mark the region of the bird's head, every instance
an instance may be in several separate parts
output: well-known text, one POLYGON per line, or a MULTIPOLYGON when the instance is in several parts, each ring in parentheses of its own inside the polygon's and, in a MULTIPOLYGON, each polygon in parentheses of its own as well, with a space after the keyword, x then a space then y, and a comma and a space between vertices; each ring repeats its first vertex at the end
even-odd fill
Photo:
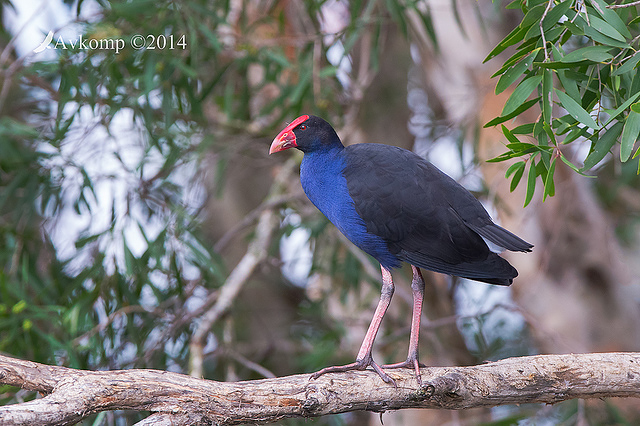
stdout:
POLYGON ((269 154, 295 147, 306 153, 324 148, 333 147, 337 146, 342 147, 342 144, 335 131, 329 123, 319 117, 307 115, 302 115, 294 120, 279 133, 273 141, 269 150, 269 154))

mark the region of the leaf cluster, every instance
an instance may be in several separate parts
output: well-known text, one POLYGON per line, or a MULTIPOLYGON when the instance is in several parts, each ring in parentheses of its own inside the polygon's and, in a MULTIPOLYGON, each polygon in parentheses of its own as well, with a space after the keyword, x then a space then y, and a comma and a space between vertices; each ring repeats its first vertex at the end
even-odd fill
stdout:
POLYGON ((623 163, 639 157, 640 149, 633 149, 640 134, 640 77, 636 71, 640 58, 637 53, 640 18, 636 7, 623 7, 625 2, 616 9, 603 0, 574 1, 532 0, 512 3, 506 7, 521 10, 524 15, 520 24, 499 43, 485 59, 487 61, 510 49, 516 49, 493 76, 498 78, 495 91, 500 93, 513 88, 500 116, 495 118, 484 126, 493 126, 508 122, 517 117, 525 122, 511 129, 502 124, 502 130, 507 140, 507 151, 492 161, 501 161, 519 158, 506 172, 511 179, 511 190, 516 189, 526 171, 526 187, 525 206, 531 202, 538 177, 542 182, 544 189, 543 198, 554 195, 555 190, 553 177, 558 158, 578 173, 585 174, 594 168, 618 145, 619 159, 623 163), (575 142, 587 141, 591 146, 581 166, 567 156, 564 146, 575 142), (524 118, 535 106, 540 114, 535 121, 524 118))

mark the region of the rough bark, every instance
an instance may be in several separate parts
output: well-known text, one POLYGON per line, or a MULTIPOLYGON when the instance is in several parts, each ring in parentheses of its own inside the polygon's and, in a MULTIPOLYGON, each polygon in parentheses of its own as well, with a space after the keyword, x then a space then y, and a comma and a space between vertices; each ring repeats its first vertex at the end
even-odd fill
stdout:
POLYGON ((0 383, 37 391, 46 396, 27 402, 0 407, 0 424, 27 424, 31 425, 72 424, 94 413, 119 409, 152 411, 152 415, 139 424, 204 424, 231 425, 245 423, 269 423, 285 417, 313 417, 359 410, 381 412, 406 408, 435 408, 458 409, 527 403, 553 403, 575 398, 640 397, 640 353, 601 353, 593 354, 545 355, 513 358, 471 367, 427 367, 422 369, 423 387, 419 388, 412 372, 404 369, 388 370, 396 382, 397 387, 383 383, 376 373, 369 371, 328 374, 311 381, 308 374, 261 380, 229 383, 200 379, 180 374, 155 370, 85 371, 46 365, 0 356, 0 383))

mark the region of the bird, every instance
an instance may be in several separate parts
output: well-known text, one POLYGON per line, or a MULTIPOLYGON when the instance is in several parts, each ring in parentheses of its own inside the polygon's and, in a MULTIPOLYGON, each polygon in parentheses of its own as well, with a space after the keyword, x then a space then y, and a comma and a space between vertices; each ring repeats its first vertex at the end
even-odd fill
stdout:
POLYGON ((533 245, 494 223, 482 204, 466 189, 425 159, 413 152, 396 146, 374 143, 361 143, 344 146, 333 127, 322 118, 311 115, 302 115, 291 122, 274 138, 268 154, 296 148, 304 153, 300 168, 300 181, 307 197, 349 241, 379 262, 382 276, 381 295, 373 317, 354 362, 346 365, 327 367, 313 374, 312 380, 328 373, 372 368, 384 382, 395 385, 395 381, 384 371, 393 368, 409 368, 415 371, 417 382, 422 386, 418 348, 420 324, 425 284, 421 269, 507 287, 518 274, 517 270, 494 251, 531 252, 533 245), (372 359, 372 347, 395 288, 391 271, 401 266, 403 261, 411 265, 413 306, 407 361, 381 366, 372 359))

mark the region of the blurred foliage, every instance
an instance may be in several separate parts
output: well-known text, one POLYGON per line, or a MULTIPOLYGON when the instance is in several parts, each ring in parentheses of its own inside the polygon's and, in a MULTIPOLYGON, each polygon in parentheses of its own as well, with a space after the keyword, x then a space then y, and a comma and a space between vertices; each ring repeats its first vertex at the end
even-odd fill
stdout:
MULTIPOLYGON (((220 200, 229 166, 240 157, 247 169, 266 155, 268 142, 285 120, 309 112, 327 117, 340 127, 367 87, 360 70, 376 73, 383 58, 384 39, 392 30, 410 38, 416 22, 438 47, 427 4, 394 0, 349 1, 344 26, 330 34, 320 16, 326 1, 116 1, 98 1, 100 13, 87 19, 79 18, 69 26, 86 41, 124 40, 125 47, 117 53, 113 48, 89 49, 56 33, 45 56, 12 57, 10 40, 1 56, 0 129, 0 351, 23 359, 87 369, 147 367, 188 373, 189 342, 207 299, 214 298, 238 260, 215 249, 206 225, 210 198, 220 200)), ((560 59, 571 54, 568 42, 577 43, 574 27, 545 20, 544 32, 550 45, 542 50, 535 28, 545 4, 523 4, 527 17, 511 42, 502 42, 498 49, 523 41, 519 51, 501 71, 500 88, 524 77, 510 101, 504 122, 527 105, 544 102, 555 74, 576 85, 565 95, 582 105, 579 110, 570 100, 562 103, 571 112, 590 111, 603 90, 618 120, 632 113, 637 98, 631 49, 618 45, 599 51, 617 71, 589 56, 574 62, 560 59), (538 85, 544 90, 532 104, 524 102, 538 85), (556 62, 543 60, 545 49, 556 62), (552 28, 566 28, 552 38, 552 28), (557 62, 580 68, 549 66, 557 62)), ((325 315, 326 306, 279 278, 273 288, 296 309, 290 328, 286 364, 272 346, 261 352, 249 345, 251 323, 266 321, 243 309, 215 324, 207 344, 206 377, 218 379, 263 377, 233 354, 251 354, 251 360, 279 373, 310 371, 332 364, 345 326, 325 315)), ((537 123, 505 132, 510 141, 508 158, 523 155, 532 157, 509 170, 516 184, 530 162, 529 176, 542 176, 550 189, 554 161, 560 151, 548 127, 560 135, 590 136, 597 156, 614 146, 608 129, 598 138, 596 129, 579 125, 585 114, 555 118, 546 113, 537 123), (537 141, 525 150, 517 136, 532 133, 537 141)), ((378 282, 366 273, 362 260, 345 248, 326 221, 294 201, 287 204, 300 214, 316 245, 313 271, 329 275, 341 285, 340 299, 355 313, 377 296, 375 288, 353 301, 359 281, 378 282)), ((484 335, 485 314, 467 319, 478 359, 524 352, 523 348, 492 336, 488 341, 484 335)), ((0 404, 36 397, 32 393, 1 387, 0 404)), ((139 415, 102 413, 94 421, 115 424, 117 416, 132 420, 139 415)), ((583 16, 565 3, 553 4, 548 16, 561 10, 569 17, 583 16)), ((357 414, 314 420, 328 424, 348 424, 357 414)), ((284 225, 271 247, 275 256, 278 237, 292 230, 284 225)), ((623 123, 610 126, 613 132, 628 134, 623 123)), ((398 354, 399 338, 387 340, 398 354)), ((585 8, 594 17, 597 2, 585 8)), ((249 283, 258 292, 264 283, 249 283)), ((87 5, 78 0, 77 12, 87 5)), ((244 237, 251 239, 251 223, 244 237)))
MULTIPOLYGON (((0 351, 34 361, 88 369, 146 367, 188 372, 189 340, 208 296, 214 299, 235 263, 214 250, 205 226, 209 198, 220 198, 228 165, 241 149, 266 155, 268 138, 282 123, 304 111, 337 118, 344 114, 361 85, 356 74, 346 70, 338 79, 338 64, 359 53, 364 35, 368 37, 365 68, 376 73, 385 36, 394 23, 408 36, 407 12, 429 25, 428 10, 396 0, 350 3, 344 26, 334 33, 327 33, 319 13, 325 2, 244 2, 191 0, 186 2, 137 0, 100 2, 100 14, 82 19, 83 1, 74 4, 79 17, 67 27, 77 35, 69 39, 69 31, 55 33, 47 50, 18 58, 12 54, 12 40, 5 38, 0 112, 0 351), (340 55, 335 64, 325 59, 332 46, 340 55), (120 40, 124 48, 113 49, 120 40)), ((237 362, 223 349, 236 346, 234 339, 248 339, 249 317, 240 316, 232 322, 217 322, 207 343, 206 377, 225 379, 232 363, 239 378, 261 377, 237 362)), ((324 366, 338 340, 334 324, 306 326, 300 321, 299 336, 311 336, 300 360, 278 368, 289 373, 324 366), (320 356, 309 350, 320 338, 331 342, 320 356)), ((2 403, 32 398, 36 395, 4 387, 0 392, 2 403)), ((300 316, 319 317, 319 305, 303 299, 300 316)), ((254 359, 273 368, 279 362, 257 353, 254 359)), ((354 278, 354 263, 350 262, 344 276, 354 278)))
MULTIPOLYGON (((636 6, 626 1, 616 4, 602 0, 576 1, 533 0, 512 2, 507 8, 521 10, 524 15, 521 22, 498 44, 485 60, 490 60, 515 45, 515 50, 493 77, 499 77, 495 90, 496 94, 513 88, 500 116, 485 125, 494 126, 521 116, 536 105, 541 112, 535 121, 525 118, 523 123, 511 129, 502 124, 502 130, 507 140, 506 152, 492 161, 500 161, 516 158, 523 158, 512 164, 506 174, 511 180, 511 189, 515 189, 523 179, 527 188, 524 204, 528 205, 532 200, 538 178, 543 182, 544 198, 555 194, 554 177, 556 162, 558 158, 578 173, 585 174, 594 168, 611 152, 617 152, 616 157, 622 164, 639 157, 640 149, 633 148, 640 135, 640 79, 637 69, 640 58, 637 54, 640 17, 636 6), (590 148, 582 166, 578 166, 566 145, 585 140, 589 142, 590 148)), ((640 174, 640 161, 636 169, 640 174)))
MULTIPOLYGON (((2 107, 30 104, 19 117, 5 116, 0 123, 0 218, 2 241, 0 281, 1 349, 40 362, 55 362, 83 368, 146 366, 165 368, 173 362, 183 366, 189 322, 175 328, 175 316, 197 288, 216 289, 229 273, 221 258, 209 248, 212 242, 202 240, 200 201, 186 198, 190 184, 200 184, 204 156, 212 150, 224 157, 217 165, 224 169, 225 137, 242 131, 264 136, 286 118, 319 104, 338 112, 341 87, 335 77, 335 68, 314 57, 314 46, 319 45, 326 54, 316 12, 323 2, 309 4, 310 27, 306 34, 287 34, 285 11, 277 2, 254 4, 262 10, 239 9, 233 23, 227 22, 232 6, 230 2, 182 1, 101 2, 104 10, 97 21, 79 21, 79 35, 86 40, 123 39, 126 46, 122 51, 87 49, 57 36, 52 40, 56 59, 27 63, 7 84, 20 84, 25 92, 2 107), (108 216, 103 227, 86 224, 78 235, 67 235, 74 249, 62 259, 49 238, 62 214, 75 215, 76 219, 101 213, 108 216), (102 196, 110 180, 124 177, 127 184, 126 206, 102 196), (254 111, 251 104, 266 86, 275 85, 279 94, 254 111), (138 254, 126 238, 133 230, 138 232, 145 248, 138 254), (94 160, 116 162, 97 173, 85 164, 94 160), (133 49, 135 35, 143 35, 146 49, 133 49), (263 72, 258 81, 247 76, 255 66, 263 72), (312 92, 312 77, 319 80, 320 93, 312 92), (165 341, 179 345, 168 354, 165 341), (122 126, 134 128, 134 132, 123 135, 122 126), (120 139, 136 137, 124 144, 120 139)), ((352 24, 338 37, 354 44, 365 27, 383 25, 380 6, 373 4, 368 16, 354 15, 352 24)))

